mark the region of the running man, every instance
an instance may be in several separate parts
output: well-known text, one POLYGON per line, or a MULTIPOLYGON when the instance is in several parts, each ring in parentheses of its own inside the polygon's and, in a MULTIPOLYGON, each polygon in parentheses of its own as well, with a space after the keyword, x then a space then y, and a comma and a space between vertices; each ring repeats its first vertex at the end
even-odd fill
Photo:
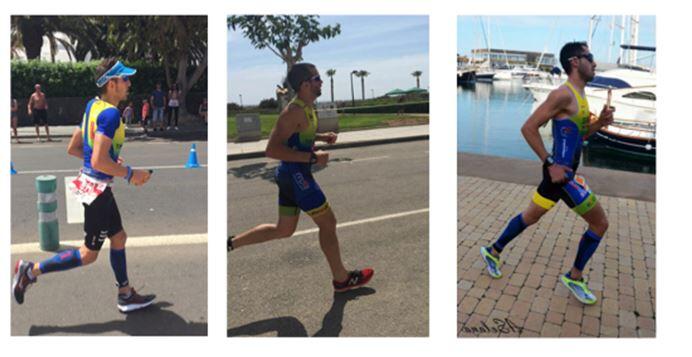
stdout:
POLYGON ((601 128, 613 123, 613 108, 604 106, 597 120, 590 123, 590 113, 584 90, 586 83, 594 79, 596 64, 586 44, 582 42, 571 42, 563 46, 560 53, 560 62, 568 77, 567 82, 551 92, 547 98, 526 121, 521 131, 528 144, 543 162, 543 178, 527 208, 521 213, 510 220, 507 226, 495 243, 487 247, 481 247, 481 254, 490 275, 494 278, 502 277, 500 255, 507 244, 529 226, 534 224, 560 200, 564 201, 570 208, 587 222, 589 227, 580 240, 575 261, 570 271, 559 278, 578 300, 585 304, 594 304, 597 298, 589 289, 583 275, 585 266, 595 251, 607 230, 608 222, 605 212, 595 196, 590 190, 583 178, 575 174, 578 168, 583 140, 601 128), (546 150, 538 129, 552 119, 553 150, 551 154, 546 150))
POLYGON ((314 151, 314 141, 322 141, 332 145, 337 139, 336 133, 316 133, 317 119, 314 102, 321 94, 322 81, 315 66, 308 63, 300 63, 294 65, 288 73, 287 80, 296 93, 296 97, 283 109, 270 135, 265 155, 281 161, 275 172, 275 179, 279 189, 278 201, 279 209, 278 224, 262 224, 234 237, 228 238, 228 249, 232 250, 248 245, 292 236, 298 224, 300 211, 306 212, 319 228, 319 243, 330 268, 333 279, 332 285, 336 292, 342 292, 368 284, 375 271, 370 268, 359 270, 347 271, 342 262, 336 231, 336 218, 327 201, 325 196, 311 173, 311 165, 326 166, 330 155, 322 150, 314 151))
POLYGON ((30 117, 32 115, 37 137, 37 142, 41 142, 39 127, 40 125, 44 125, 47 137, 47 141, 51 141, 49 130, 47 113, 48 107, 46 96, 43 92, 40 84, 35 84, 35 90, 30 97, 27 106, 27 110, 30 117))
POLYGON ((16 264, 12 286, 14 298, 19 304, 23 303, 26 289, 37 281, 37 277, 42 274, 70 269, 90 264, 95 261, 106 238, 110 239, 110 261, 118 286, 117 307, 122 312, 130 312, 153 304, 155 295, 140 296, 130 285, 128 280, 125 247, 127 236, 123 228, 118 208, 110 186, 114 177, 122 177, 131 184, 138 186, 144 185, 150 179, 150 171, 133 169, 129 166, 124 166, 119 156, 125 137, 125 130, 116 105, 127 98, 130 85, 129 77, 135 74, 136 70, 125 66, 114 58, 103 59, 96 69, 96 84, 101 90, 100 96, 89 101, 86 107, 81 126, 75 129, 68 147, 69 154, 83 160, 83 167, 78 177, 73 183, 71 189, 84 205, 84 244, 78 249, 65 250, 48 259, 38 263, 20 260, 16 264))

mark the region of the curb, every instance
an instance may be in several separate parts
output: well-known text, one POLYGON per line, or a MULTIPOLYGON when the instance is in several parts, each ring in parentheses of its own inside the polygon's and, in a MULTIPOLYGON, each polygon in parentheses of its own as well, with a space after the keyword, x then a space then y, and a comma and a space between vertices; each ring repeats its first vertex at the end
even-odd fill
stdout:
MULTIPOLYGON (((331 150, 338 149, 387 144, 399 143, 423 140, 429 140, 429 134, 424 134, 422 135, 418 135, 402 137, 356 141, 347 143, 336 144, 327 146, 323 144, 317 146, 317 148, 323 148, 327 147, 331 150)), ((265 153, 264 151, 235 154, 227 154, 227 161, 241 160, 244 159, 264 157, 265 153)))

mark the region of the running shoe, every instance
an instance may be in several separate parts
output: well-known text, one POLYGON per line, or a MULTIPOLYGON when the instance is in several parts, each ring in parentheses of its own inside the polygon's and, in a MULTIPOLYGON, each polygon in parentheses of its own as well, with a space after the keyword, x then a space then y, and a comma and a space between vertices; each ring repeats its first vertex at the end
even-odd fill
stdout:
POLYGON ((126 313, 141 309, 151 305, 156 297, 157 296, 152 294, 148 295, 139 295, 133 288, 129 297, 125 297, 122 293, 118 295, 118 300, 117 307, 122 313, 126 313))
POLYGON ((487 266, 487 270, 491 277, 497 279, 501 278, 502 274, 499 268, 501 264, 501 262, 499 258, 492 255, 491 252, 491 248, 483 246, 480 248, 480 252, 483 259, 487 266))
POLYGON ((233 245, 232 240, 235 236, 229 236, 227 239, 227 251, 230 251, 234 249, 233 245))
POLYGON ((335 292, 345 292, 366 285, 370 281, 374 274, 374 270, 371 268, 366 268, 362 270, 356 270, 348 272, 348 278, 342 282, 333 281, 333 285, 335 292))
POLYGON ((26 291, 31 284, 36 282, 36 278, 32 279, 28 278, 27 272, 33 267, 33 263, 28 261, 24 261, 20 259, 16 264, 12 283, 12 287, 13 295, 15 299, 18 304, 22 304, 24 301, 24 295, 26 291))
POLYGON ((578 300, 584 304, 590 305, 595 304, 597 300, 596 296, 592 293, 588 287, 585 279, 577 280, 572 279, 566 274, 561 276, 561 281, 571 292, 578 300))

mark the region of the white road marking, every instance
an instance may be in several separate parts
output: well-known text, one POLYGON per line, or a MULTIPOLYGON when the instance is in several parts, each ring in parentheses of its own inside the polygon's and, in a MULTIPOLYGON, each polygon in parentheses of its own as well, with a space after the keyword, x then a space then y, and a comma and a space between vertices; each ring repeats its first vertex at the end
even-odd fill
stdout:
POLYGON ((385 156, 370 157, 358 159, 354 159, 348 162, 353 163, 365 161, 378 160, 389 158, 389 157, 391 157, 387 155, 385 156))
MULTIPOLYGON (((48 170, 18 171, 18 175, 27 174, 45 174, 68 173, 78 173, 80 169, 77 168, 73 169, 64 169, 48 170)), ((132 168, 141 169, 150 169, 154 170, 173 169, 184 169, 186 165, 162 165, 160 166, 138 166, 132 168)), ((207 167, 207 164, 200 164, 200 167, 207 167)))
MULTIPOLYGON (((337 224, 337 228, 343 228, 351 226, 364 224, 376 222, 386 220, 404 217, 417 214, 426 213, 430 212, 428 208, 421 209, 385 215, 364 219, 353 221, 337 224)), ((309 229, 295 232, 293 236, 305 235, 307 234, 316 233, 320 230, 318 228, 309 229)))
MULTIPOLYGON (((128 237, 127 244, 127 248, 136 247, 171 246, 193 244, 207 244, 207 233, 203 234, 198 234, 154 236, 132 237, 128 237)), ((43 252, 40 248, 39 243, 20 243, 11 245, 11 254, 26 254, 43 252)), ((70 241, 60 241, 61 245, 79 247, 85 242, 82 240, 72 240, 70 241)), ((104 249, 110 244, 108 239, 104 244, 104 249)))

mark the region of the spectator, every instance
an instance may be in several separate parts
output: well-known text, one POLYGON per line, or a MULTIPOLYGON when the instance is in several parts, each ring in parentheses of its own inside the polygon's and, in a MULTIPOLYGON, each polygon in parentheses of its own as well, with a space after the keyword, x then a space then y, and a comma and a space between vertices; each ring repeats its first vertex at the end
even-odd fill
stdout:
POLYGON ((47 113, 48 105, 45 93, 43 93, 40 84, 35 84, 35 92, 30 96, 27 107, 29 115, 33 117, 33 121, 34 123, 38 142, 42 141, 40 138, 39 125, 42 124, 45 126, 47 141, 51 141, 49 130, 47 113))
POLYGON ((141 119, 141 125, 145 132, 146 134, 147 132, 147 128, 150 110, 150 106, 148 100, 143 98, 142 102, 141 119))
POLYGON ((126 125, 130 125, 133 123, 134 117, 134 112, 133 103, 130 101, 126 107, 124 109, 122 113, 124 121, 126 125))
POLYGON ((161 84, 157 82, 156 88, 152 93, 150 98, 152 111, 152 126, 154 131, 158 130, 163 131, 163 117, 166 100, 166 95, 161 89, 161 84))
POLYGON ((11 126, 13 134, 13 136, 16 142, 19 143, 18 135, 17 131, 18 115, 18 103, 16 99, 12 97, 11 102, 11 126))
POLYGON ((167 130, 170 130, 172 116, 176 117, 175 118, 175 127, 174 125, 175 130, 178 130, 178 123, 180 100, 181 93, 178 88, 177 84, 173 84, 172 88, 169 90, 168 97, 169 98, 168 105, 169 109, 168 114, 167 126, 167 130))
POLYGON ((200 117, 204 122, 206 126, 207 123, 207 119, 208 113, 207 115, 208 109, 208 103, 207 98, 204 98, 198 109, 198 113, 200 117))

